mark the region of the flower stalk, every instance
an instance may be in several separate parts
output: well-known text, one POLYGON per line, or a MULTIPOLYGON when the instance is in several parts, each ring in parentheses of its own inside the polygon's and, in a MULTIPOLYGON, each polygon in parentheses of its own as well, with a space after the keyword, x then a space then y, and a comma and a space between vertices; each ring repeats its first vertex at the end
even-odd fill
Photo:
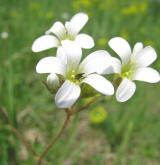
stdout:
POLYGON ((62 135, 65 131, 69 123, 71 117, 73 113, 72 114, 71 110, 66 110, 66 118, 63 125, 62 126, 62 127, 56 137, 51 140, 51 141, 46 147, 42 153, 38 158, 37 163, 37 165, 41 165, 42 161, 46 155, 47 155, 49 151, 54 145, 57 141, 62 135))
POLYGON ((96 97, 95 97, 92 99, 86 104, 78 109, 76 112, 80 112, 86 109, 91 105, 96 102, 98 98, 96 97))
POLYGON ((67 109, 66 109, 65 113, 66 111, 66 117, 63 125, 62 126, 62 127, 59 132, 51 141, 46 147, 42 153, 38 158, 37 161, 37 165, 41 165, 42 163, 42 161, 48 153, 50 149, 54 147, 55 143, 58 141, 65 131, 70 121, 71 117, 74 114, 86 109, 87 108, 93 103, 96 101, 97 101, 97 97, 95 97, 86 104, 78 109, 73 108, 67 109))

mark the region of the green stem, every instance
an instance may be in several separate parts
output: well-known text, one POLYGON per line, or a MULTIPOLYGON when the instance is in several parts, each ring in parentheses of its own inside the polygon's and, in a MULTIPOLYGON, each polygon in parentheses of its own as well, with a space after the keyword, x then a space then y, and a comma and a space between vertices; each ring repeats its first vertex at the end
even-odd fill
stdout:
POLYGON ((96 97, 95 97, 92 99, 86 104, 78 109, 76 112, 80 112, 86 109, 92 104, 96 102, 98 98, 96 97))
POLYGON ((46 155, 47 155, 49 151, 54 145, 57 141, 62 135, 64 132, 66 128, 69 123, 70 119, 72 115, 72 113, 69 113, 69 109, 68 112, 66 109, 67 116, 66 114, 66 118, 62 127, 56 137, 52 139, 50 143, 48 144, 43 152, 39 157, 37 161, 37 165, 41 165, 42 161, 46 155))

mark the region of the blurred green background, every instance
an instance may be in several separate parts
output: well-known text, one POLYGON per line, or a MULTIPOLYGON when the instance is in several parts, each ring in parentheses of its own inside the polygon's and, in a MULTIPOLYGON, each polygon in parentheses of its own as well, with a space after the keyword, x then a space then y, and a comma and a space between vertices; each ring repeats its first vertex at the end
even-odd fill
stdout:
MULTIPOLYGON (((107 43, 109 39, 115 36, 120 36, 126 38, 133 46, 135 42, 140 41, 147 45, 153 46, 156 50, 159 58, 153 65, 156 69, 160 69, 160 39, 160 1, 158 0, 72 0, 0 0, 0 98, 0 107, 7 111, 10 119, 14 125, 35 148, 38 153, 41 153, 48 140, 55 135, 61 126, 64 119, 64 112, 58 109, 54 106, 53 97, 46 89, 42 82, 41 78, 35 71, 36 63, 43 57, 50 55, 55 55, 56 49, 51 50, 36 54, 31 52, 31 47, 34 40, 41 35, 57 20, 62 21, 69 20, 76 12, 86 12, 90 17, 89 21, 82 31, 91 35, 95 38, 96 45, 94 49, 90 50, 84 50, 84 56, 98 49, 106 49, 114 54, 108 46, 107 43)), ((66 132, 49 153, 45 159, 44 165, 160 165, 160 100, 160 84, 149 84, 141 82, 137 82, 137 89, 136 93, 132 99, 125 103, 117 103, 114 97, 110 99, 107 98, 98 104, 75 116, 66 132)), ((28 152, 22 143, 15 136, 8 127, 4 118, 0 113, 0 165, 34 165, 33 157, 28 152)))

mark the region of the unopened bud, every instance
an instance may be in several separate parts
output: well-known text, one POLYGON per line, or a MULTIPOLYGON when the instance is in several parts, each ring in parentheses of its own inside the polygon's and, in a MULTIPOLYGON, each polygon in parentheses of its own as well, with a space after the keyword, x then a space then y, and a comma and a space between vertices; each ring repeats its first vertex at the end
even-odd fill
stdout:
POLYGON ((57 90, 59 86, 60 85, 58 76, 56 74, 52 73, 48 75, 47 80, 47 86, 49 90, 51 93, 55 93, 57 90))

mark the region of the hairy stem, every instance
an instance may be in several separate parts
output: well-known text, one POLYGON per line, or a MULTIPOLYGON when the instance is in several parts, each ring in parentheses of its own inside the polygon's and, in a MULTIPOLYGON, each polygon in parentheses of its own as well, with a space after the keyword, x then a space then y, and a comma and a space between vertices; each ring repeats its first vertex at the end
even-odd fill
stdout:
POLYGON ((62 126, 62 127, 56 137, 52 139, 50 143, 48 144, 43 152, 39 157, 37 161, 37 165, 41 165, 41 163, 44 158, 48 153, 49 151, 54 145, 64 132, 69 122, 72 115, 72 113, 70 113, 67 109, 66 111, 66 115, 67 113, 66 118, 63 125, 62 126))
POLYGON ((96 102, 98 98, 96 97, 95 97, 92 99, 87 103, 83 106, 79 108, 76 112, 80 112, 84 110, 90 106, 92 104, 96 102))

